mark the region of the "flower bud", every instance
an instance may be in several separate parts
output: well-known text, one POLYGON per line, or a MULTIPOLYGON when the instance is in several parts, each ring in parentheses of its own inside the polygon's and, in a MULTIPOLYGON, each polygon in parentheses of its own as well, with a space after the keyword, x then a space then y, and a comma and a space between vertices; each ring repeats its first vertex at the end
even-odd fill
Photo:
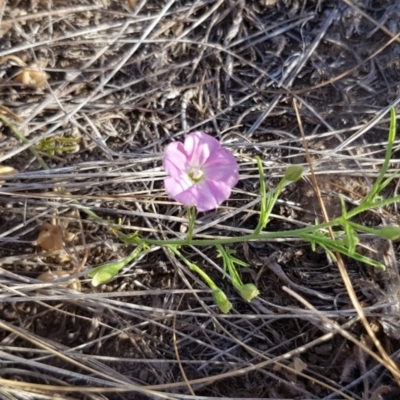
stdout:
POLYGON ((108 282, 114 278, 116 274, 106 270, 104 270, 96 273, 93 277, 91 282, 94 287, 96 287, 100 285, 108 282))
POLYGON ((94 269, 88 273, 88 276, 92 278, 91 284, 95 287, 108 282, 112 280, 118 273, 120 269, 119 267, 114 264, 107 264, 98 267, 94 269))
POLYGON ((247 284, 245 284, 239 287, 237 287, 242 298, 249 302, 250 302, 261 293, 259 291, 258 289, 254 284, 250 283, 247 284))
POLYGON ((296 165, 292 165, 287 168, 287 169, 284 176, 284 180, 292 182, 294 182, 300 179, 302 176, 304 170, 303 167, 296 165))
POLYGON ((213 292, 213 297, 216 303, 220 309, 224 314, 228 313, 232 307, 232 305, 229 301, 226 295, 222 290, 218 288, 217 290, 213 292))
POLYGON ((395 225, 388 225, 378 230, 377 233, 380 236, 385 239, 391 240, 395 240, 399 238, 400 238, 400 227, 395 225))
POLYGON ((359 243, 360 242, 359 237, 358 237, 356 232, 354 230, 351 234, 351 237, 349 236, 344 237, 343 241, 343 245, 349 248, 353 248, 354 251, 354 249, 359 243))

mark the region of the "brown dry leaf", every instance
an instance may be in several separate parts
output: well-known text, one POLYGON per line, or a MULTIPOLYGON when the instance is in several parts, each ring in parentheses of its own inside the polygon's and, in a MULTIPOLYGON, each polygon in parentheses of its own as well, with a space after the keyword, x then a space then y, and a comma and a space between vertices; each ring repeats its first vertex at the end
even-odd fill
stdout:
POLYGON ((39 69, 36 65, 31 65, 33 66, 23 68, 21 72, 16 75, 14 79, 14 82, 20 83, 24 85, 27 85, 40 87, 44 87, 49 77, 47 73, 39 69))
POLYGON ((134 10, 137 4, 137 0, 127 0, 127 4, 128 8, 132 11, 134 10))
POLYGON ((293 357, 293 362, 288 365, 288 367, 292 368, 294 370, 293 372, 282 368, 282 366, 278 364, 275 364, 273 368, 274 371, 281 371, 287 378, 289 380, 292 382, 297 382, 297 377, 294 371, 301 373, 304 369, 306 369, 308 365, 304 362, 298 357, 293 357))
MULTIPOLYGON (((17 170, 12 167, 1 165, 0 166, 0 178, 1 176, 5 176, 12 175, 18 173, 18 170, 17 170)), ((0 188, 2 184, 3 183, 5 182, 0 180, 0 188)))
POLYGON ((0 113, 6 115, 7 115, 12 118, 16 121, 20 123, 24 122, 22 121, 24 120, 7 107, 1 104, 0 105, 0 113))
POLYGON ((277 0, 259 0, 260 5, 263 6, 270 7, 274 6, 277 2, 277 0))
POLYGON ((12 167, 1 165, 0 166, 0 176, 5 176, 14 174, 18 173, 18 170, 17 170, 12 167))
MULTIPOLYGON (((52 282, 56 280, 70 276, 70 274, 66 271, 48 271, 39 275, 37 279, 43 282, 48 283, 52 282)), ((74 278, 70 281, 60 284, 60 286, 65 287, 67 287, 74 290, 80 291, 81 289, 81 285, 79 279, 74 278)))
POLYGON ((71 275, 66 271, 47 271, 38 276, 38 278, 37 279, 43 282, 49 283, 59 279, 67 277, 71 275))
POLYGON ((62 250, 64 244, 62 231, 60 227, 56 225, 53 225, 49 223, 44 223, 41 227, 38 237, 36 241, 36 245, 47 251, 53 251, 62 250))
POLYGON ((301 360, 302 359, 298 357, 294 357, 292 366, 296 371, 297 372, 301 372, 305 369, 307 368, 307 364, 301 360))
POLYGON ((15 55, 9 55, 0 58, 0 65, 7 63, 9 60, 14 61, 17 65, 21 67, 25 67, 27 66, 26 62, 19 57, 15 55))

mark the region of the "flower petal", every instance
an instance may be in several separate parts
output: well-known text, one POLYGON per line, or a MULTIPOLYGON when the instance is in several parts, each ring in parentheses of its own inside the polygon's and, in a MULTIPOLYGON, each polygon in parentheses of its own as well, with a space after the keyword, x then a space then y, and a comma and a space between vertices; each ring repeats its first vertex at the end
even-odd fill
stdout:
POLYGON ((236 169, 229 165, 224 166, 212 167, 206 167, 205 170, 206 181, 212 181, 218 184, 226 184, 232 188, 238 183, 239 179, 239 173, 237 167, 236 169))
POLYGON ((178 194, 177 195, 174 199, 178 202, 186 206, 197 206, 197 202, 198 192, 196 185, 193 185, 193 186, 186 190, 178 194))
POLYGON ((207 160, 205 167, 206 166, 231 165, 236 167, 238 169, 238 165, 236 159, 232 153, 232 152, 222 147, 216 151, 213 152, 207 160))
MULTIPOLYGON (((231 193, 231 186, 225 182, 216 182, 212 180, 211 180, 203 182, 207 185, 210 194, 215 200, 218 206, 219 205, 225 201, 230 197, 231 193)), ((204 192, 206 192, 205 189, 204 192)))
POLYGON ((222 148, 219 151, 214 153, 207 161, 203 168, 204 168, 205 175, 207 180, 209 179, 215 182, 224 182, 232 187, 236 185, 239 179, 239 167, 237 162, 235 158, 230 151, 222 148))
POLYGON ((173 142, 168 145, 165 149, 163 159, 163 166, 169 176, 177 178, 184 173, 187 167, 187 158, 185 150, 183 144, 180 142, 173 142))
POLYGON ((199 211, 208 211, 216 208, 223 202, 228 199, 231 193, 231 187, 228 185, 222 182, 205 181, 195 185, 177 195, 173 198, 186 206, 195 205, 199 211))
POLYGON ((185 151, 188 159, 188 163, 192 166, 196 167, 200 167, 204 165, 207 161, 211 154, 221 149, 221 146, 219 141, 211 136, 203 132, 197 131, 189 134, 186 138, 184 144, 185 151))
POLYGON ((168 176, 164 181, 165 188, 168 196, 186 206, 196 206, 199 211, 206 211, 217 208, 220 204, 229 198, 233 186, 238 182, 239 176, 239 168, 235 158, 229 150, 222 148, 218 140, 203 132, 191 132, 186 138, 184 143, 177 142, 169 144, 164 152, 163 165, 167 172, 168 176), (190 179, 190 174, 197 170, 204 172, 204 178, 201 182, 190 179))
MULTIPOLYGON (((188 178, 186 174, 184 174, 179 177, 175 178, 176 177, 168 177, 164 179, 164 183, 165 189, 169 197, 179 202, 182 202, 178 198, 179 195, 194 186, 193 182, 188 178)), ((191 204, 181 203, 187 205, 194 205, 193 203, 191 204)))

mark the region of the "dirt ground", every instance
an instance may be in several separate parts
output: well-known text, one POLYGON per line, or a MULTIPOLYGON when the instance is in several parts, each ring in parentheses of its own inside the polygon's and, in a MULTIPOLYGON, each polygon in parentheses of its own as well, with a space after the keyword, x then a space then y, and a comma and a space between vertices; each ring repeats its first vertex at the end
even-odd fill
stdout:
MULTIPOLYGON (((323 252, 299 240, 272 240, 231 245, 237 256, 251 265, 239 270, 243 281, 256 283, 261 293, 251 304, 244 301, 224 276, 214 247, 183 246, 184 256, 204 269, 225 292, 234 306, 228 315, 220 313, 207 286, 190 270, 163 248, 154 247, 124 267, 115 280, 95 288, 87 275, 92 268, 127 256, 135 248, 120 241, 118 232, 150 238, 174 238, 185 229, 185 209, 166 197, 163 187, 162 151, 169 142, 182 139, 189 131, 202 130, 220 139, 235 155, 240 165, 240 181, 229 200, 216 210, 199 214, 197 238, 239 236, 255 230, 259 208, 259 180, 255 156, 262 158, 268 187, 273 190, 289 164, 302 164, 307 171, 303 178, 285 189, 274 209, 268 232, 294 229, 323 220, 307 161, 311 162, 330 219, 341 214, 340 195, 350 209, 367 194, 384 161, 389 122, 389 109, 400 104, 400 0, 158 0, 0 0, 0 284, 0 399, 325 399, 392 400, 400 398, 400 387, 385 363, 378 362, 379 351, 360 321, 337 265, 323 252), (45 272, 64 278, 64 285, 36 279, 45 272), (311 304, 310 308, 283 289, 287 286, 311 304), (44 244, 37 241, 40 234, 52 239, 44 244), (101 217, 105 222, 87 215, 90 211, 101 217)), ((390 355, 398 372, 400 366, 399 277, 397 267, 400 244, 361 234, 362 251, 385 264, 387 271, 379 271, 347 258, 343 262, 367 321, 385 352, 390 355)), ((399 222, 397 204, 360 215, 356 222, 370 226, 399 222)), ((396 140, 389 175, 397 171, 400 140, 396 140)), ((397 178, 382 195, 388 197, 398 195, 397 178)))

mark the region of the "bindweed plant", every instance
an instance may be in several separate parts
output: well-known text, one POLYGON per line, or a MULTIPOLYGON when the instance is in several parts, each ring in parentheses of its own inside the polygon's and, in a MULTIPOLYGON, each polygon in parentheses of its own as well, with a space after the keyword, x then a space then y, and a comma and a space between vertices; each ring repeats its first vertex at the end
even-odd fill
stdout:
POLYGON ((261 160, 256 158, 260 177, 260 214, 257 226, 252 234, 227 238, 199 239, 193 238, 193 228, 195 223, 196 211, 207 211, 215 208, 230 196, 231 190, 238 180, 238 166, 232 154, 221 146, 217 140, 202 132, 196 132, 189 134, 184 143, 177 142, 169 144, 165 151, 163 164, 168 175, 165 181, 166 191, 170 197, 188 207, 189 231, 184 239, 159 240, 142 238, 136 235, 124 239, 126 243, 134 243, 138 245, 159 246, 166 247, 186 264, 190 269, 198 274, 213 291, 214 300, 223 313, 227 313, 232 305, 222 291, 202 269, 183 257, 178 248, 184 246, 212 246, 216 248, 217 258, 222 260, 224 275, 228 275, 232 284, 237 290, 243 299, 250 302, 260 293, 253 283, 243 283, 237 267, 247 268, 247 264, 236 257, 234 251, 229 248, 230 244, 252 241, 263 241, 279 238, 299 238, 309 243, 314 251, 319 246, 335 261, 335 254, 339 253, 368 265, 381 269, 386 269, 382 263, 357 252, 358 233, 366 233, 390 240, 400 238, 400 226, 389 226, 374 228, 364 226, 353 221, 354 217, 366 211, 391 204, 400 200, 400 196, 384 199, 379 197, 380 192, 393 180, 394 175, 386 177, 392 154, 396 131, 396 114, 392 108, 387 149, 383 166, 369 194, 352 211, 347 211, 345 203, 342 198, 342 215, 328 222, 314 224, 303 228, 285 231, 273 232, 265 231, 273 208, 285 186, 302 178, 303 170, 301 166, 290 166, 275 189, 266 192, 265 178, 261 160), (333 239, 328 233, 328 227, 335 227, 333 239))
POLYGON ((121 260, 114 262, 108 263, 97 267, 91 270, 87 275, 92 278, 92 285, 95 287, 104 283, 108 282, 114 278, 120 271, 123 268, 133 260, 137 258, 148 246, 143 243, 138 244, 134 250, 126 257, 121 260))
MULTIPOLYGON (((265 179, 261 160, 256 159, 260 177, 260 193, 261 201, 259 221, 253 233, 249 235, 218 239, 194 239, 191 232, 183 239, 162 240, 144 239, 135 238, 138 244, 143 242, 149 245, 168 246, 215 246, 219 257, 222 261, 224 273, 229 275, 232 284, 246 301, 250 301, 260 293, 253 283, 242 283, 237 267, 244 267, 248 265, 234 256, 234 252, 227 247, 230 244, 248 241, 262 241, 279 238, 300 238, 310 244, 313 250, 320 247, 335 261, 337 252, 368 265, 381 269, 386 269, 382 263, 357 252, 358 233, 366 233, 390 240, 400 238, 400 226, 389 226, 374 228, 364 226, 353 221, 354 217, 366 211, 392 204, 400 200, 400 195, 387 199, 380 198, 379 194, 386 188, 393 179, 394 175, 386 177, 392 154, 396 131, 396 116, 393 108, 391 115, 387 149, 383 166, 369 194, 352 211, 348 211, 342 198, 342 215, 328 222, 314 224, 303 228, 285 231, 273 232, 264 231, 269 222, 271 211, 285 186, 300 179, 304 170, 298 166, 290 166, 282 179, 274 190, 266 192, 265 179), (328 227, 334 227, 335 238, 331 238, 328 233, 328 227)), ((173 157, 167 153, 164 160, 164 166, 169 174, 169 187, 175 187, 177 191, 168 190, 170 196, 185 205, 192 207, 201 205, 201 209, 205 210, 204 204, 216 205, 229 198, 230 190, 224 188, 225 197, 218 193, 214 193, 208 184, 214 176, 223 178, 223 173, 228 173, 228 169, 224 169, 220 174, 208 169, 209 165, 217 168, 219 164, 209 161, 218 157, 213 154, 219 150, 219 146, 207 137, 202 143, 202 137, 206 134, 196 133, 197 143, 194 149, 187 143, 173 146, 182 152, 179 163, 173 163, 174 170, 167 165, 173 157), (207 203, 204 198, 204 194, 214 198, 207 203), (194 167, 196 173, 194 179, 190 178, 194 167), (173 186, 170 180, 176 180, 173 186), (197 158, 192 158, 195 153, 197 158)), ((199 274, 199 268, 190 268, 197 272, 207 283, 211 289, 210 278, 206 276, 203 270, 199 274)), ((225 298, 221 303, 214 297, 221 311, 226 313, 227 305, 225 298)), ((226 165, 230 164, 232 172, 237 170, 230 156, 226 161, 226 165)), ((237 178, 229 180, 226 176, 223 182, 233 184, 237 178)), ((188 213, 189 219, 195 218, 193 211, 188 213)), ((194 221, 190 220, 189 225, 194 226, 194 221)))
MULTIPOLYGON (((264 241, 280 238, 297 238, 309 243, 312 249, 321 248, 335 261, 338 253, 379 269, 386 269, 383 264, 356 251, 360 233, 366 233, 390 240, 400 239, 400 226, 367 227, 355 222, 354 217, 369 210, 389 205, 400 201, 400 195, 385 199, 379 195, 390 183, 396 175, 387 176, 396 134, 396 117, 394 109, 391 109, 389 134, 385 159, 380 172, 368 195, 352 210, 347 210, 345 201, 341 199, 342 211, 340 216, 327 222, 318 223, 297 229, 273 232, 266 231, 273 208, 282 192, 287 185, 300 179, 303 173, 302 167, 290 166, 275 189, 267 192, 263 167, 260 159, 256 158, 260 179, 260 211, 259 220, 252 234, 247 235, 208 239, 196 239, 194 232, 195 221, 197 212, 205 212, 216 208, 230 197, 232 188, 236 185, 239 179, 239 166, 233 154, 228 150, 222 147, 219 141, 203 132, 191 132, 183 142, 173 142, 166 147, 163 159, 163 166, 167 173, 164 183, 168 196, 187 207, 188 229, 186 237, 175 239, 154 239, 141 237, 137 234, 125 235, 117 230, 118 237, 127 245, 135 245, 134 250, 126 257, 121 260, 99 266, 88 273, 93 285, 97 286, 107 282, 116 277, 122 268, 153 246, 163 247, 180 260, 192 271, 199 275, 213 292, 213 297, 221 312, 228 313, 232 305, 225 293, 202 268, 185 258, 180 250, 184 246, 215 246, 215 259, 221 260, 224 273, 223 278, 227 277, 243 299, 250 302, 260 294, 257 288, 252 282, 243 283, 238 268, 247 268, 247 264, 238 258, 229 246, 233 244, 254 241, 264 241), (334 229, 334 238, 328 232, 330 227, 334 229)), ((42 165, 47 167, 35 148, 30 149, 42 165)), ((89 216, 100 222, 101 218, 89 210, 85 210, 89 216)), ((15 127, 10 126, 15 133, 22 140, 15 127)))

